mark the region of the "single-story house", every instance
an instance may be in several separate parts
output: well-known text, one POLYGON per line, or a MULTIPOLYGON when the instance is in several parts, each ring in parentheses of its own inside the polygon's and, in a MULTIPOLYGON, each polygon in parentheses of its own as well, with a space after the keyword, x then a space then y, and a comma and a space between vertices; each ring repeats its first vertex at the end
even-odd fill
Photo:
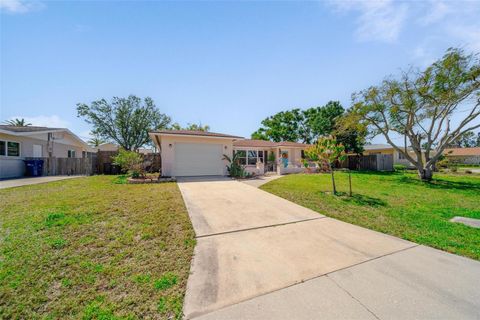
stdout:
MULTIPOLYGON (((400 165, 404 165, 408 167, 412 167, 413 166, 411 162, 407 160, 405 156, 401 153, 394 149, 391 145, 387 144, 371 144, 365 145, 363 147, 364 150, 363 155, 386 154, 393 155, 393 164, 395 165, 399 164, 400 165)), ((411 148, 407 148, 409 154, 414 160, 417 157, 415 153, 411 148)))
POLYGON ((268 141, 244 139, 243 137, 212 132, 181 130, 150 131, 150 136, 161 153, 162 171, 162 176, 193 176, 224 175, 228 174, 226 167, 229 163, 223 158, 223 154, 231 158, 236 151, 240 153, 240 163, 244 164, 247 171, 258 174, 262 174, 267 171, 277 169, 281 174, 295 172, 301 169, 301 158, 304 150, 308 145, 290 142, 282 142, 276 143, 268 141), (267 166, 269 159, 274 159, 275 166, 267 166))
POLYGON ((99 145, 98 144, 97 151, 110 151, 115 152, 113 151, 118 151, 119 147, 118 145, 110 142, 105 142, 107 143, 103 143, 99 145))
POLYGON ((303 172, 304 168, 302 162, 304 155, 304 150, 310 145, 294 142, 274 142, 262 140, 246 139, 242 139, 233 141, 233 151, 240 153, 240 163, 245 166, 246 171, 256 174, 262 174, 273 171, 282 174, 303 172))
POLYGON ((25 158, 40 158, 50 156, 60 158, 79 158, 86 157, 88 152, 94 151, 81 139, 66 128, 52 128, 33 126, 27 126, 23 127, 7 125, 0 125, 0 178, 9 178, 20 177, 24 175, 25 167, 24 162, 25 158))
POLYGON ((480 147, 472 147, 470 148, 449 148, 444 150, 443 155, 450 161, 463 164, 473 164, 480 165, 480 147))

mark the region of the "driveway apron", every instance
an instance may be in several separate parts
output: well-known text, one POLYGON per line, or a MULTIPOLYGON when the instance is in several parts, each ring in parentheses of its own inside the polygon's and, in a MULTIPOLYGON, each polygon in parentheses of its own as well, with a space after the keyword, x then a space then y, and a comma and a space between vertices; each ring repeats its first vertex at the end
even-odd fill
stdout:
POLYGON ((458 315, 472 319, 480 316, 480 263, 425 247, 397 238, 329 218, 246 184, 226 179, 209 179, 205 180, 180 180, 178 184, 184 199, 197 236, 197 242, 184 304, 185 318, 220 319, 260 319, 273 318, 277 319, 346 318, 376 319, 383 318, 396 318, 391 314, 415 316, 435 316, 442 310, 451 310, 443 315, 458 315), (455 277, 447 276, 443 283, 435 277, 444 271, 450 273, 458 268, 463 268, 462 274, 455 277), (409 307, 413 301, 423 306, 416 315, 409 307), (456 301, 456 308, 447 308, 450 300, 456 301), (424 296, 416 294, 417 290, 423 290, 424 296), (436 272, 428 272, 427 266, 436 272), (422 297, 428 305, 422 305, 422 297), (409 264, 415 267, 409 271, 409 264), (462 289, 450 288, 454 285, 462 289))

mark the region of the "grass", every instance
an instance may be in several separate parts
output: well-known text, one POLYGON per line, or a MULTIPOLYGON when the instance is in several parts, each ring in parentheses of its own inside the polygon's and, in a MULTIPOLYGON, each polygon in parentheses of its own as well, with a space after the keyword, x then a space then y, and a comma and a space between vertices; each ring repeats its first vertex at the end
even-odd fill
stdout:
POLYGON ((414 173, 380 173, 366 172, 364 173, 352 173, 353 197, 348 197, 348 175, 344 173, 335 173, 338 189, 342 193, 338 196, 331 195, 331 182, 329 174, 300 175, 291 175, 270 182, 262 186, 262 189, 314 210, 325 215, 354 224, 443 250, 475 259, 480 260, 480 230, 460 224, 448 222, 453 216, 480 218, 480 175, 456 175, 436 174, 432 183, 426 183, 419 181, 414 173))
POLYGON ((176 183, 136 185, 123 184, 125 177, 95 176, 10 189, 0 190, 0 319, 144 319, 181 319, 183 299, 195 242, 194 233, 176 183))

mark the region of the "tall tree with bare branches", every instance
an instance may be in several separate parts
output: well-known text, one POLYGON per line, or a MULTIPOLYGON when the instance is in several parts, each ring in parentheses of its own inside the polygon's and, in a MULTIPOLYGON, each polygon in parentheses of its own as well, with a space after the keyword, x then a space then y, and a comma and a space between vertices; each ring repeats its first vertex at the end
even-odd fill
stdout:
POLYGON ((480 127, 480 62, 478 54, 467 54, 461 49, 450 48, 441 59, 435 62, 424 70, 417 70, 411 69, 405 72, 398 78, 387 78, 381 84, 353 94, 353 105, 349 115, 364 123, 370 128, 374 135, 382 135, 390 145, 412 163, 417 168, 420 179, 428 181, 432 179, 434 166, 445 148, 465 133, 480 127), (403 145, 393 142, 395 136, 401 136, 405 137, 403 145), (414 156, 407 152, 407 147, 411 147, 414 152, 414 156))

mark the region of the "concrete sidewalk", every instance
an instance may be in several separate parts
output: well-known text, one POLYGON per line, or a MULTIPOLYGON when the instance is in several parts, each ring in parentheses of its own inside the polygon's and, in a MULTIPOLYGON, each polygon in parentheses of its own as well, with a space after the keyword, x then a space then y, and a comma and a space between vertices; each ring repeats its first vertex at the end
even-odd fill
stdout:
POLYGON ((368 319, 449 318, 480 319, 480 262, 450 254, 326 217, 246 184, 231 181, 208 181, 178 182, 197 235, 197 242, 184 304, 185 317, 203 319, 336 319, 341 318, 368 319))
POLYGON ((21 178, 17 179, 3 180, 0 181, 0 189, 10 188, 36 184, 44 183, 63 180, 67 179, 71 179, 76 178, 83 177, 85 176, 44 176, 42 177, 21 178))

